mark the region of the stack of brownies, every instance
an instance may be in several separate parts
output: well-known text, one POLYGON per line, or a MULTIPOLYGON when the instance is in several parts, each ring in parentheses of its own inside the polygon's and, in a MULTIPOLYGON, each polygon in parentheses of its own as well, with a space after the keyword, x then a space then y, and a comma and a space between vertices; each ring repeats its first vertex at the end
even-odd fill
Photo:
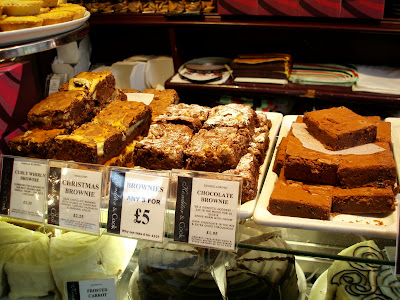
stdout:
POLYGON ((386 213, 394 210, 397 187, 396 167, 391 148, 391 130, 390 123, 382 121, 379 117, 363 117, 344 107, 337 107, 307 113, 295 121, 287 136, 282 139, 280 144, 277 148, 273 170, 279 177, 275 185, 270 198, 268 209, 272 214, 299 217, 329 220, 332 213, 359 214, 367 214, 386 213), (308 144, 303 135, 299 135, 301 128, 312 137, 322 144, 322 150, 317 150, 308 144))

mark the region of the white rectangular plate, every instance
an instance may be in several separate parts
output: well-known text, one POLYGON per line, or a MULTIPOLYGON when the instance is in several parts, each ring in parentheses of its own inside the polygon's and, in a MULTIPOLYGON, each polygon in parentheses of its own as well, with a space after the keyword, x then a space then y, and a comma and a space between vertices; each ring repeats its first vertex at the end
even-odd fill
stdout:
POLYGON ((253 214, 255 209, 257 200, 259 197, 261 188, 264 181, 265 177, 269 164, 271 160, 280 127, 282 122, 283 116, 281 113, 273 112, 266 112, 267 118, 272 121, 272 126, 269 132, 269 145, 263 165, 260 168, 260 172, 258 184, 258 192, 256 198, 241 205, 238 214, 238 218, 243 219, 250 218, 253 214))
MULTIPOLYGON (((267 175, 258 200, 254 213, 254 221, 260 225, 304 229, 333 232, 350 233, 373 237, 392 238, 396 238, 398 227, 398 218, 397 216, 398 204, 395 205, 395 211, 387 214, 365 215, 354 215, 340 214, 331 216, 330 220, 319 220, 296 217, 280 216, 271 214, 267 209, 269 203, 269 199, 277 179, 277 175, 272 170, 275 157, 275 152, 274 152, 267 175)), ((398 139, 393 136, 395 123, 400 127, 400 119, 395 118, 385 119, 392 124, 392 141, 397 168, 397 172, 399 177, 400 145, 398 139)), ((299 116, 295 115, 288 115, 283 118, 280 133, 277 142, 278 146, 283 137, 287 135, 293 122, 299 116)), ((400 198, 398 194, 396 197, 397 203, 399 203, 400 198)))

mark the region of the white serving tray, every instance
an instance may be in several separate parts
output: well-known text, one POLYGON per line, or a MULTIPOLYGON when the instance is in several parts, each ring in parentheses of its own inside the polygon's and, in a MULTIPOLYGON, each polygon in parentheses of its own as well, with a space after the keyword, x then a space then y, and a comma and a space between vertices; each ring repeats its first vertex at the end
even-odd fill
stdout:
MULTIPOLYGON (((395 205, 395 211, 385 214, 363 215, 336 214, 331 216, 330 220, 322 220, 274 215, 267 210, 269 199, 278 176, 272 170, 275 157, 274 153, 271 163, 254 212, 254 221, 259 224, 266 226, 271 226, 291 228, 306 229, 322 231, 348 233, 393 239, 397 237, 398 225, 398 204, 395 205)), ((392 123, 392 141, 398 176, 399 178, 400 148, 399 139, 394 136, 394 129, 397 123, 400 127, 400 119, 394 118, 387 119, 387 121, 392 123)), ((293 122, 297 119, 298 115, 288 115, 283 118, 280 133, 277 142, 278 146, 283 137, 287 135, 293 122)), ((397 203, 399 203, 400 195, 396 196, 397 203)))
POLYGON ((241 219, 245 219, 249 218, 253 215, 256 205, 268 168, 270 162, 274 151, 275 145, 280 127, 284 116, 280 113, 274 112, 266 112, 267 118, 272 121, 272 126, 269 132, 269 145, 263 165, 260 168, 260 173, 258 183, 258 192, 256 198, 241 205, 237 216, 241 219))

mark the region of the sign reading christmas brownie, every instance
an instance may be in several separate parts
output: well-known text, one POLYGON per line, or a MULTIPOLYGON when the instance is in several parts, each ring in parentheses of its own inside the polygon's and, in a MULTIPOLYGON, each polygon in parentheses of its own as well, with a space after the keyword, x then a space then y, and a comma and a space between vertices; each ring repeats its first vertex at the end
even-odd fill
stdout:
POLYGON ((27 159, 8 156, 2 156, 1 191, 1 201, 0 214, 6 215, 13 218, 26 220, 40 223, 44 223, 45 201, 45 192, 47 173, 47 161, 43 160, 27 159))
POLYGON ((169 172, 133 171, 129 171, 121 169, 113 169, 110 173, 110 194, 108 214, 107 232, 134 238, 162 242, 164 235, 164 230, 165 208, 168 194, 169 180, 169 172))
POLYGON ((47 198, 48 202, 47 210, 48 214, 47 223, 53 225, 78 230, 100 234, 100 214, 103 185, 103 175, 104 167, 102 166, 83 164, 76 164, 63 167, 61 162, 52 162, 49 169, 47 198))
POLYGON ((236 246, 237 213, 240 202, 242 180, 240 176, 225 175, 201 172, 188 172, 185 176, 184 171, 177 171, 175 192, 176 190, 176 201, 174 229, 174 240, 200 246, 229 250, 234 250, 236 246))

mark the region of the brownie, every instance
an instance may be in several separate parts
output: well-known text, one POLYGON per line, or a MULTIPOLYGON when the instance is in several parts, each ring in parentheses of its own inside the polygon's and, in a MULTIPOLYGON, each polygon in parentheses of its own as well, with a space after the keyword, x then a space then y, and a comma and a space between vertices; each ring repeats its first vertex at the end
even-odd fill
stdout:
POLYGON ((267 114, 265 112, 261 111, 256 111, 257 118, 256 119, 256 127, 260 127, 267 126, 269 130, 272 126, 272 121, 268 119, 267 114))
POLYGON ((218 127, 208 130, 202 128, 199 132, 195 134, 184 152, 187 159, 186 169, 214 172, 222 172, 227 170, 236 168, 241 158, 247 151, 250 141, 250 135, 248 129, 240 129, 232 127, 218 127))
POLYGON ((89 99, 86 92, 77 90, 75 91, 62 91, 53 93, 45 99, 36 104, 28 113, 27 117, 30 127, 33 128, 49 129, 62 128, 72 129, 89 120, 90 120, 92 111, 95 103, 89 99))
POLYGON ((388 142, 391 146, 391 123, 389 122, 381 121, 381 118, 378 116, 369 116, 365 117, 366 119, 376 124, 377 128, 377 132, 376 141, 379 142, 388 142))
POLYGON ((18 156, 35 157, 35 158, 50 159, 55 156, 54 149, 55 137, 59 135, 68 133, 66 129, 52 129, 48 130, 42 129, 31 129, 20 135, 10 140, 8 145, 11 154, 18 156))
POLYGON ((60 135, 55 138, 58 150, 56 154, 56 158, 62 160, 70 160, 87 163, 103 164, 120 153, 124 147, 124 136, 122 131, 118 129, 108 125, 92 123, 86 123, 75 130, 69 135, 60 135))
POLYGON ((114 101, 109 104, 94 118, 92 122, 98 124, 105 124, 116 128, 122 131, 125 137, 125 143, 127 144, 133 141, 137 137, 141 135, 147 135, 148 130, 151 122, 151 111, 148 105, 140 102, 130 101, 119 101, 114 101))
POLYGON ((153 119, 159 115, 164 114, 166 110, 167 107, 173 104, 178 104, 179 102, 179 97, 176 91, 172 89, 166 89, 162 91, 155 89, 147 89, 142 92, 145 93, 149 93, 154 95, 154 99, 152 101, 149 105, 152 111, 152 119, 153 119))
POLYGON ((256 156, 259 165, 262 165, 264 161, 266 153, 268 149, 269 143, 269 129, 267 125, 260 127, 256 127, 254 133, 251 138, 251 142, 250 142, 248 151, 252 153, 256 156))
POLYGON ((169 116, 165 114, 163 114, 154 118, 153 123, 164 123, 179 124, 187 126, 193 130, 194 132, 198 132, 202 127, 202 123, 199 119, 187 116, 169 116))
POLYGON ((133 158, 134 154, 135 146, 137 141, 135 140, 129 144, 124 148, 120 154, 112 158, 105 163, 103 165, 108 166, 130 167, 130 168, 134 166, 133 158))
POLYGON ((255 200, 257 196, 258 190, 259 166, 257 158, 251 153, 248 153, 242 156, 236 168, 222 172, 225 174, 241 175, 243 180, 242 187, 241 203, 247 202, 251 200, 255 200))
POLYGON ((78 74, 69 80, 68 85, 68 90, 82 90, 86 91, 91 99, 95 101, 96 106, 109 102, 113 98, 113 94, 116 92, 115 87, 115 79, 111 71, 104 71, 100 72, 82 72, 78 74))
POLYGON ((339 187, 335 187, 333 190, 332 199, 332 213, 359 214, 384 213, 394 211, 395 205, 395 196, 391 187, 379 188, 365 187, 348 189, 339 187))
POLYGON ((384 151, 371 154, 359 155, 342 155, 341 158, 342 161, 338 169, 338 177, 341 185, 350 188, 366 186, 374 186, 378 187, 393 186, 397 181, 396 165, 393 156, 389 143, 383 142, 377 142, 376 145, 384 149, 384 151))
POLYGON ((309 185, 299 181, 285 180, 281 175, 275 184, 275 185, 269 200, 268 210, 275 215, 307 218, 325 220, 329 220, 331 211, 332 199, 331 194, 333 187, 328 185, 309 185))
POLYGON ((345 107, 334 107, 336 108, 325 109, 316 111, 308 112, 304 115, 304 123, 308 126, 308 131, 328 149, 333 150, 340 150, 374 142, 377 134, 377 126, 366 118, 357 114, 345 107))
POLYGON ((180 169, 184 168, 185 164, 184 155, 184 149, 188 144, 193 135, 193 131, 187 126, 178 124, 162 123, 153 123, 150 127, 148 136, 135 144, 134 162, 135 166, 139 166, 150 169, 163 169, 167 170, 175 168, 180 169))
POLYGON ((274 172, 279 176, 282 169, 285 163, 286 159, 286 150, 289 138, 290 137, 283 137, 280 142, 278 146, 276 147, 275 158, 273 168, 273 172, 274 172))
POLYGON ((247 128, 251 132, 253 132, 257 122, 257 115, 255 111, 248 105, 242 104, 234 104, 220 105, 215 107, 211 109, 208 119, 203 123, 203 128, 208 129, 219 127, 224 127, 247 128))
POLYGON ((287 179, 302 181, 307 183, 311 183, 333 185, 339 185, 339 180, 337 172, 341 161, 341 155, 331 155, 309 149, 303 146, 300 140, 293 136, 289 135, 286 150, 286 155, 284 173, 287 179))

